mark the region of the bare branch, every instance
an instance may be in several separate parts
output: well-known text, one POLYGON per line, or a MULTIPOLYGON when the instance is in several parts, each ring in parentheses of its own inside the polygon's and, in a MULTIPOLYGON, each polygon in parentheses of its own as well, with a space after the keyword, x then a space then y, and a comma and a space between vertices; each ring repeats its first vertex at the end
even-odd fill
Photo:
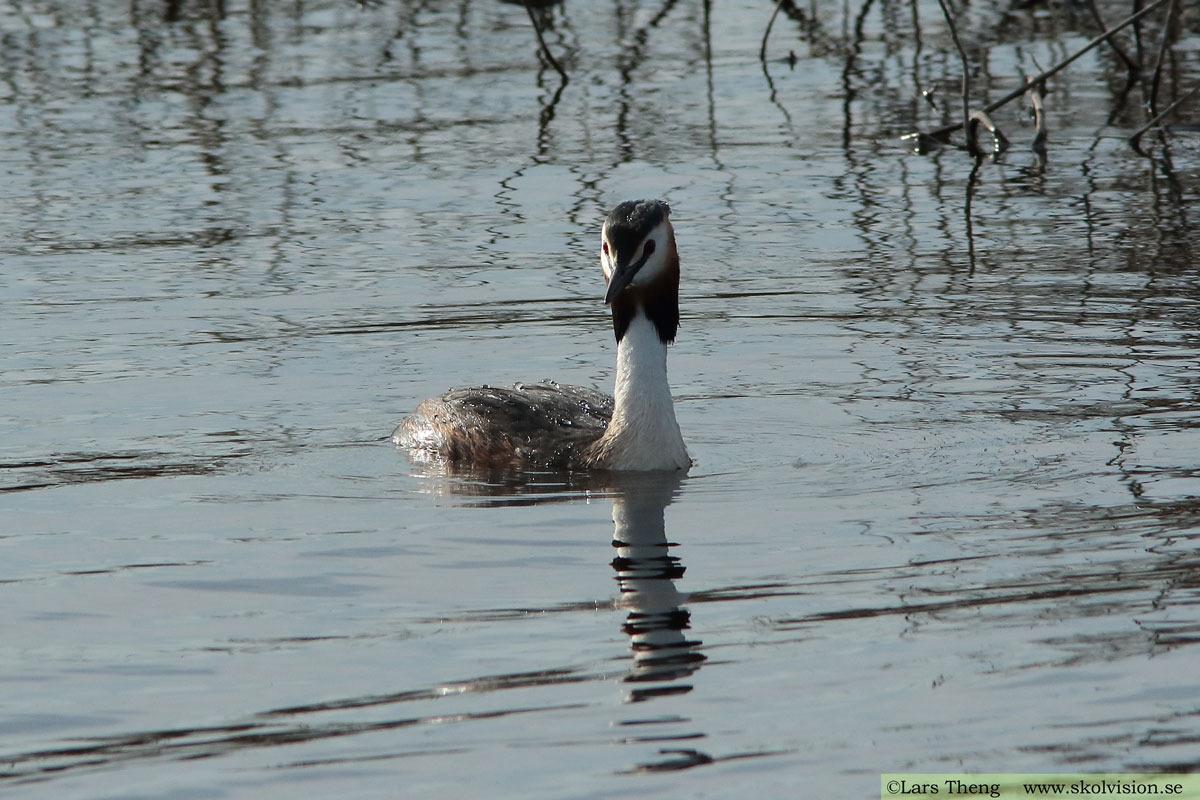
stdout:
POLYGON ((1139 154, 1146 155, 1145 151, 1141 148, 1140 141, 1145 132, 1156 125, 1180 105, 1200 92, 1200 85, 1187 92, 1142 127, 1129 138, 1129 143, 1139 154))
POLYGON ((1158 116, 1157 100, 1163 66, 1166 56, 1167 47, 1171 38, 1171 26, 1178 4, 1178 0, 1171 0, 1164 22, 1157 55, 1156 62, 1152 77, 1149 104, 1150 114, 1158 116))
POLYGON ((949 27, 953 42, 959 54, 962 64, 961 96, 962 116, 963 122, 958 126, 966 128, 967 133, 967 148, 972 156, 978 157, 981 153, 970 125, 969 96, 970 92, 969 61, 958 37, 954 17, 946 0, 938 0, 949 27))
POLYGON ((1044 85, 1037 82, 1030 87, 1030 96, 1033 108, 1034 120, 1036 133, 1030 148, 1040 156, 1045 156, 1048 133, 1045 118, 1045 111, 1043 103, 1044 85))
POLYGON ((560 64, 554 57, 550 51, 544 39, 540 23, 529 0, 522 0, 522 3, 526 10, 536 34, 542 54, 550 65, 556 70, 562 79, 564 87, 569 81, 568 75, 560 64))
POLYGON ((764 32, 760 49, 760 60, 764 62, 766 61, 767 42, 775 20, 780 11, 783 4, 786 0, 778 0, 764 32))
MULTIPOLYGON (((1030 79, 1023 85, 985 107, 985 112, 991 113, 1027 92, 1032 84, 1045 84, 1045 81, 1088 52, 1109 39, 1114 34, 1130 25, 1167 2, 1169 0, 1153 0, 1155 1, 1120 22, 1093 39, 1081 49, 1049 69, 1042 72, 1030 79)), ((960 122, 945 126, 924 136, 944 141, 952 133, 963 128, 964 123, 960 122)))
MULTIPOLYGON (((1139 65, 1135 63, 1118 43, 1115 38, 1111 38, 1107 41, 1112 48, 1125 65, 1128 73, 1133 74, 1137 73, 1140 69, 1139 65)), ((1096 0, 1089 0, 1089 7, 1092 17, 1102 31, 1107 27, 1098 9, 1096 0)))
POLYGON ((977 129, 981 125, 990 133, 993 139, 993 154, 997 155, 1007 150, 1010 145, 1010 141, 995 124, 988 114, 982 111, 976 111, 970 114, 967 127, 968 135, 968 148, 977 157, 983 154, 977 143, 977 129))

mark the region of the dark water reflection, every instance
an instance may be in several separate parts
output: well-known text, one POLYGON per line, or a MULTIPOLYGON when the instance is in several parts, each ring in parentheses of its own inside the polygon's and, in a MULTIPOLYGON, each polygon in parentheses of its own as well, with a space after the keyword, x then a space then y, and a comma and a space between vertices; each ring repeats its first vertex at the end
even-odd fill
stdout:
MULTIPOLYGON (((1196 768, 1200 413, 1194 101, 1129 146, 1154 98, 1148 72, 1131 79, 1117 51, 1099 47, 1048 83, 1046 158, 1035 152, 1028 110, 1015 103, 992 114, 1014 147, 977 164, 953 145, 919 157, 900 136, 956 122, 959 61, 936 3, 553 3, 535 13, 566 81, 540 56, 523 6, 475 0, 447 4, 306 2, 0 4, 0 319, 0 582, 7 621, 0 663, 0 781, 25 796, 294 796, 298 779, 357 796, 488 796, 509 785, 526 797, 712 793, 872 795, 878 771, 1192 770, 1196 768), (697 464, 686 480, 618 485, 596 476, 461 474, 407 461, 384 436, 422 398, 455 385, 551 379, 610 389, 613 354, 595 258, 598 220, 616 201, 646 194, 672 202, 684 264, 683 324, 670 361, 681 424, 697 464)), ((1097 32, 1088 6, 963 5, 960 29, 981 103, 1075 51, 1097 32)), ((1158 108, 1184 97, 1198 75, 1196 15, 1183 9, 1159 83, 1158 108)), ((1144 55, 1158 52, 1161 16, 1138 28, 1144 55)), ((1095 5, 1109 24, 1129 12, 1122 3, 1095 5)))
MULTIPOLYGON (((689 677, 706 657, 697 650, 701 642, 687 638, 691 614, 682 606, 683 598, 676 587, 676 581, 684 576, 685 568, 678 557, 671 554, 664 523, 664 511, 680 482, 678 475, 626 477, 626 482, 613 497, 615 527, 613 545, 618 551, 613 563, 620 589, 620 606, 629 611, 623 630, 630 636, 636 665, 626 681, 638 684, 673 682, 689 677)), ((665 692, 674 693, 691 691, 687 684, 632 688, 630 700, 641 701, 665 692)))

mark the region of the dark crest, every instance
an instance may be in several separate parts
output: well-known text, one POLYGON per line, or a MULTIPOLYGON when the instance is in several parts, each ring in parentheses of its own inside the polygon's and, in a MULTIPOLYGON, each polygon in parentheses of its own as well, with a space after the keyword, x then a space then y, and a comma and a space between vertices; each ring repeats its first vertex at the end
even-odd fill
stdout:
POLYGON ((670 214, 670 207, 666 202, 658 200, 636 200, 622 202, 611 211, 606 220, 606 226, 609 240, 615 250, 614 257, 618 263, 628 263, 646 235, 664 220, 670 214))

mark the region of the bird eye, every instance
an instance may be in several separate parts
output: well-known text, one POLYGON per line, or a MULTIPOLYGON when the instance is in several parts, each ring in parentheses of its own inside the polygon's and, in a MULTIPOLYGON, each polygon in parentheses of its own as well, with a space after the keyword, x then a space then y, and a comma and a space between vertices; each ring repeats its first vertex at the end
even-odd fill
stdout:
POLYGON ((654 253, 656 245, 655 240, 651 239, 645 242, 643 249, 643 255, 647 256, 654 253))
POLYGON ((602 243, 602 250, 605 255, 608 255, 609 251, 609 246, 607 242, 608 241, 606 241, 602 243))

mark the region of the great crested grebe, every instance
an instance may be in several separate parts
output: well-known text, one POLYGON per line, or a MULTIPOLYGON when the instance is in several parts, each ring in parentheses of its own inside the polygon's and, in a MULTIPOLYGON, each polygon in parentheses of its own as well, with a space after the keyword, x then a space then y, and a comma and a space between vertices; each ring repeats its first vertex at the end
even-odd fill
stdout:
POLYGON ((614 332, 618 345, 615 397, 611 398, 596 390, 547 382, 515 386, 510 389, 484 387, 455 390, 426 400, 396 428, 391 439, 398 445, 457 464, 494 467, 541 467, 594 470, 650 471, 687 469, 691 462, 675 416, 666 370, 667 344, 674 340, 678 324, 679 260, 667 202, 655 200, 624 201, 609 214, 602 228, 601 265, 607 286, 605 303, 611 307, 614 332))

